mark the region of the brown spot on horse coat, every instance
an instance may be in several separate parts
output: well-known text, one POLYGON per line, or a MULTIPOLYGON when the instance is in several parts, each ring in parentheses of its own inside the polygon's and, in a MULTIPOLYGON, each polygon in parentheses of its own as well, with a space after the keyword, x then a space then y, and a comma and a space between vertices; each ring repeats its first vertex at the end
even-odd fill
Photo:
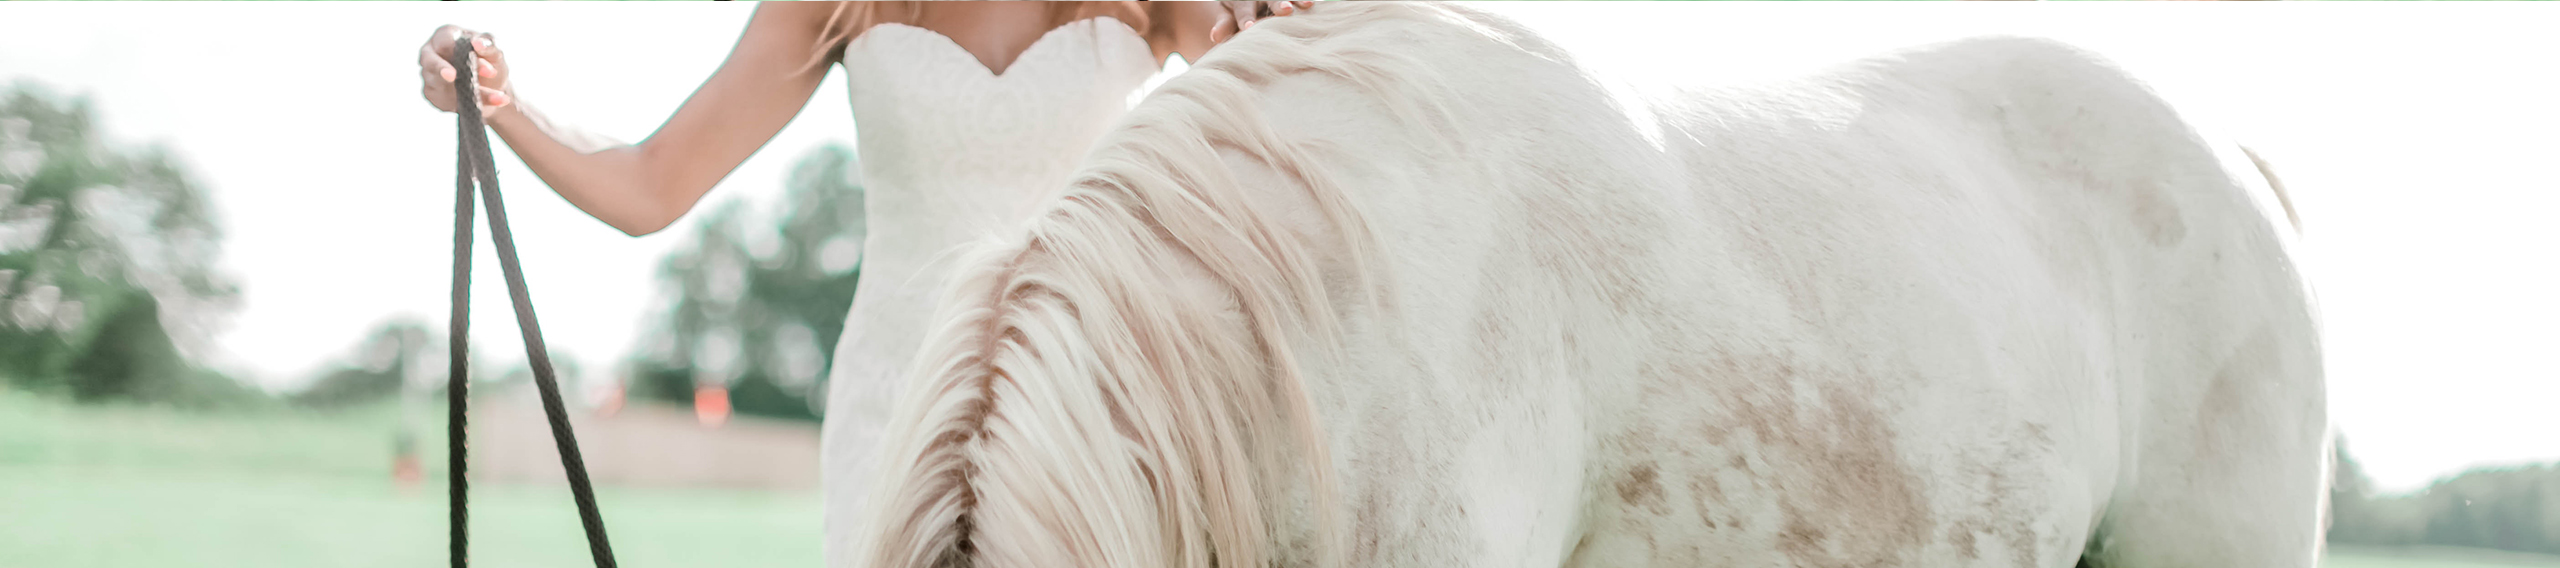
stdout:
POLYGON ((1873 401, 1874 392, 1827 384, 1821 388, 1826 408, 1820 429, 1828 429, 1828 440, 1803 440, 1812 487, 1790 492, 1782 502, 1791 529, 1798 525, 1829 527, 1835 532, 1854 535, 1835 546, 1787 551, 1804 565, 1838 565, 1859 566, 1897 563, 1916 550, 1926 535, 1929 512, 1919 492, 1921 485, 1904 466, 1895 446, 1896 435, 1885 424, 1884 411, 1873 401))
POLYGON ((1688 487, 1691 497, 1695 502, 1695 512, 1702 525, 1710 529, 1718 528, 1719 524, 1710 516, 1715 508, 1709 506, 1709 502, 1719 502, 1723 499, 1721 485, 1712 472, 1700 472, 1692 477, 1688 487))
POLYGON ((2180 209, 2168 195, 2164 184, 2145 183, 2119 189, 2126 192, 2136 225, 2140 229, 2147 241, 2156 246, 2166 247, 2173 246, 2183 241, 2187 231, 2180 209))
POLYGON ((1906 561, 1930 535, 1930 510, 1921 493, 1923 484, 1906 468, 1896 446, 1897 435, 1888 424, 1889 415, 1874 385, 1882 383, 1863 372, 1801 367, 1801 358, 1779 356, 1726 358, 1723 379, 1744 386, 1731 397, 1728 420, 1756 438, 1761 467, 1752 469, 1755 478, 1767 480, 1782 514, 1779 548, 1799 566, 1854 566, 1891 565, 1906 561), (1798 395, 1807 388, 1821 395, 1809 404, 1798 395))
POLYGON ((2265 420, 2254 405, 2265 398, 2257 393, 2266 392, 2270 385, 2252 383, 2279 376, 2276 345, 2270 331, 2261 329, 2227 356, 2211 381, 2196 413, 2197 451, 2204 463, 2237 463, 2257 449, 2242 446, 2249 432, 2265 428, 2251 422, 2265 420))
POLYGON ((1952 524, 1948 530, 1947 538, 1950 544, 1967 560, 1979 559, 1979 553, 1976 532, 1988 529, 1979 525, 1979 521, 1965 521, 1952 524))
POLYGON ((1664 501, 1664 491, 1659 479, 1659 472, 1655 464, 1647 463, 1632 468, 1625 478, 1617 483, 1617 492, 1621 500, 1631 505, 1641 505, 1656 514, 1664 514, 1668 512, 1667 505, 1664 501))

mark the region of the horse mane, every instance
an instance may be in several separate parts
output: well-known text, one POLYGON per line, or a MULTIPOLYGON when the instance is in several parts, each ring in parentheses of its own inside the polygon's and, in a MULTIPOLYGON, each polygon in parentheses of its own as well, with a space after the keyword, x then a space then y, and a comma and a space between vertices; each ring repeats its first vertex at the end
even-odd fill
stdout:
POLYGON ((1357 290, 1370 290, 1373 233, 1328 160, 1349 159, 1282 136, 1259 109, 1261 88, 1292 74, 1323 73, 1376 97, 1405 125, 1447 128, 1447 92, 1429 67, 1401 53, 1380 22, 1420 20, 1484 29, 1465 9, 1382 3, 1322 6, 1303 15, 1274 19, 1227 43, 1131 111, 1019 237, 989 241, 964 254, 884 439, 882 471, 853 552, 869 566, 923 568, 979 566, 1267 566, 1280 559, 1282 535, 1265 516, 1267 511, 1302 512, 1315 523, 1309 555, 1320 565, 1340 563, 1330 458, 1309 395, 1300 359, 1331 357, 1342 336, 1337 300, 1326 287, 1326 266, 1341 267, 1357 290), (1271 211, 1258 210, 1249 196, 1268 191, 1306 191, 1338 244, 1293 232, 1271 211), (1246 187, 1225 165, 1236 154, 1265 165, 1304 187, 1246 187))

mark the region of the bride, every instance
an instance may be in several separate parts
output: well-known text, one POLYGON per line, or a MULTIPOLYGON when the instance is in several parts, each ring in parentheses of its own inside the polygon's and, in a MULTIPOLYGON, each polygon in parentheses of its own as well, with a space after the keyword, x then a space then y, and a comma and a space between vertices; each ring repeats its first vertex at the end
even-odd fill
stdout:
MULTIPOLYGON (((692 208, 712 186, 774 136, 810 99, 833 63, 848 73, 868 215, 862 278, 833 360, 823 439, 829 565, 847 565, 841 544, 873 474, 872 453, 906 367, 949 267, 938 256, 954 246, 1024 221, 1042 188, 1059 187, 1098 137, 1128 108, 1141 86, 1174 53, 1191 60, 1263 17, 1290 15, 1310 2, 891 2, 781 3, 761 4, 723 65, 653 135, 633 145, 608 140, 552 120, 514 93, 505 54, 484 33, 471 46, 486 64, 478 66, 480 97, 487 122, 543 181, 571 203, 608 225, 637 237, 663 229, 692 208)), ((464 29, 448 25, 435 31, 418 55, 424 95, 436 108, 450 112, 456 105, 447 55, 464 29)))

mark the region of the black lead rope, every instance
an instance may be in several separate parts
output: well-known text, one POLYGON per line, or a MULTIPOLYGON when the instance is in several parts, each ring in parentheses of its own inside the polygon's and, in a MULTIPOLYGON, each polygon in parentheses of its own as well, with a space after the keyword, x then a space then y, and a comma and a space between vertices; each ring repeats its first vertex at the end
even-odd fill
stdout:
POLYGON ((460 153, 457 198, 451 321, 449 329, 450 359, 448 395, 449 421, 450 560, 453 568, 467 568, 467 514, 466 447, 468 290, 472 250, 473 189, 475 178, 485 201, 491 233, 542 402, 595 563, 600 568, 616 567, 577 443, 574 438, 529 298, 501 201, 486 130, 478 104, 471 34, 457 38, 449 60, 455 70, 460 153))

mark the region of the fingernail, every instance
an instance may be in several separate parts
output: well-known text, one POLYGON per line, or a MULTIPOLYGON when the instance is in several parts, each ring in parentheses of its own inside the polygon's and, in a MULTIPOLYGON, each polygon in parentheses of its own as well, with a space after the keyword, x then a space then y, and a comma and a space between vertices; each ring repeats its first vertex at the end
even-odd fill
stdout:
POLYGON ((494 77, 496 72, 493 67, 485 66, 478 66, 476 69, 478 75, 482 77, 494 77))
POLYGON ((441 75, 444 80, 451 81, 455 79, 456 74, 454 70, 450 68, 441 69, 441 75))
POLYGON ((483 37, 474 37, 473 43, 476 48, 482 48, 484 49, 488 47, 488 41, 483 37))

